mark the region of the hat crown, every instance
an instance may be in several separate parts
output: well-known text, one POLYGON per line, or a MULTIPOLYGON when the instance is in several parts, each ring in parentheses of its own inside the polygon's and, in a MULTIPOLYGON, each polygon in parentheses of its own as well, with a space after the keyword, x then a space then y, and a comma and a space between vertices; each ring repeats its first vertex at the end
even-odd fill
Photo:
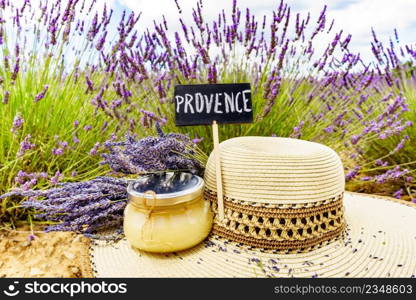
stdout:
MULTIPOLYGON (((330 148, 321 144, 297 139, 273 137, 239 137, 224 141, 220 144, 221 166, 224 196, 253 204, 266 205, 308 205, 338 196, 345 190, 345 180, 343 167, 339 156, 330 148)), ((215 154, 213 151, 208 160, 205 175, 207 189, 216 192, 215 162, 215 154)))

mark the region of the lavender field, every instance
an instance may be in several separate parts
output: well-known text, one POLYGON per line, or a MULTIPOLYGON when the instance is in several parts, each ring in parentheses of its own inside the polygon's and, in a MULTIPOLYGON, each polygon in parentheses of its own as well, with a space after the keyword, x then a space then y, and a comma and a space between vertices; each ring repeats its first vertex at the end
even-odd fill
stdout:
MULTIPOLYGON (((334 20, 327 18, 325 6, 319 16, 295 14, 284 1, 276 1, 276 10, 268 17, 253 14, 235 1, 223 1, 230 14, 218 7, 218 17, 213 20, 205 20, 203 2, 199 1, 193 10, 192 22, 187 22, 179 1, 177 5, 177 19, 182 29, 174 32, 164 18, 155 21, 153 27, 145 28, 140 25, 140 12, 125 12, 119 16, 114 15, 112 10, 99 2, 86 0, 22 1, 0 0, 0 194, 17 191, 1 198, 0 221, 4 226, 15 226, 21 223, 56 225, 68 219, 56 215, 76 210, 77 230, 86 224, 101 224, 110 212, 120 215, 124 207, 123 196, 112 198, 95 189, 101 185, 126 185, 121 179, 102 179, 122 173, 133 174, 170 169, 191 169, 200 172, 207 154, 212 150, 210 126, 176 127, 174 123, 173 89, 176 84, 251 82, 255 120, 253 124, 220 126, 221 140, 237 136, 252 135, 292 137, 323 143, 337 151, 343 160, 349 190, 388 195, 416 202, 415 175, 416 154, 415 150, 416 131, 414 127, 416 99, 416 45, 401 44, 399 33, 392 27, 390 43, 382 43, 374 30, 368 44, 374 57, 367 61, 348 47, 353 36, 343 31, 334 31, 334 20), (78 186, 81 198, 87 195, 89 200, 79 204, 76 199, 65 196, 76 182, 95 179, 98 186, 78 186), (43 199, 55 207, 52 215, 37 213, 44 206, 43 199), (103 218, 86 219, 81 212, 91 212, 103 218), (56 188, 48 193, 32 191, 45 188, 56 188), (331 41, 322 46, 322 36, 331 41), (58 184, 69 182, 58 192, 58 184)), ((120 222, 121 217, 113 219, 114 223, 120 222)))

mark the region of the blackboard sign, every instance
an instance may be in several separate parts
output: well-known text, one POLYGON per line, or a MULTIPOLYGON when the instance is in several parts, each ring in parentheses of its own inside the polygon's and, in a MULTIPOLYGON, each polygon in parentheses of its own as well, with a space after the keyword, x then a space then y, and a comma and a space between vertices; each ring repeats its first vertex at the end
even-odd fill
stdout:
POLYGON ((176 117, 175 121, 177 126, 194 125, 207 125, 211 124, 215 121, 220 124, 233 123, 249 123, 253 122, 253 116, 250 83, 239 83, 237 84, 213 84, 191 85, 179 85, 175 86, 174 97, 176 117))

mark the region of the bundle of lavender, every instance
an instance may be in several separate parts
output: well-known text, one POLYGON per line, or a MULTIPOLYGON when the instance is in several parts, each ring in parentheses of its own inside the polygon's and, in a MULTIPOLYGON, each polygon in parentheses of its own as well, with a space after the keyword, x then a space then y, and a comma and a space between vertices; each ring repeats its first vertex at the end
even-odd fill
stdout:
POLYGON ((156 137, 150 136, 137 141, 132 136, 127 136, 125 142, 115 142, 109 141, 104 144, 109 153, 101 154, 104 159, 102 163, 110 166, 113 171, 125 174, 139 174, 151 172, 174 170, 186 170, 199 175, 203 173, 204 160, 206 160, 206 156, 197 148, 195 143, 187 136, 182 134, 174 133, 165 134, 157 123, 156 127, 158 134, 156 137))
POLYGON ((22 207, 37 210, 36 218, 46 221, 50 224, 45 229, 45 231, 70 231, 81 232, 87 234, 92 234, 99 230, 107 229, 121 225, 123 210, 126 204, 125 200, 127 196, 126 189, 129 180, 113 177, 98 177, 92 180, 84 182, 66 183, 62 183, 59 187, 46 190, 16 190, 0 196, 0 199, 13 196, 30 197, 25 201, 21 203, 22 207))
MULTIPOLYGON (((114 177, 98 177, 90 181, 70 183, 62 183, 57 187, 46 190, 29 190, 17 189, 0 196, 0 200, 9 197, 24 197, 29 198, 21 203, 22 207, 35 210, 35 217, 39 220, 45 221, 49 224, 44 231, 72 231, 82 233, 90 237, 102 237, 96 233, 107 229, 115 228, 117 233, 113 236, 119 236, 123 219, 123 211, 126 204, 127 194, 126 190, 129 179, 114 177)), ((159 137, 147 137, 137 140, 131 136, 127 136, 125 141, 109 141, 105 143, 108 153, 101 154, 105 160, 101 163, 109 165, 113 173, 124 175, 139 174, 172 170, 185 170, 200 174, 203 170, 203 163, 199 160, 201 153, 192 141, 187 136, 179 134, 164 134, 158 126, 159 137)))

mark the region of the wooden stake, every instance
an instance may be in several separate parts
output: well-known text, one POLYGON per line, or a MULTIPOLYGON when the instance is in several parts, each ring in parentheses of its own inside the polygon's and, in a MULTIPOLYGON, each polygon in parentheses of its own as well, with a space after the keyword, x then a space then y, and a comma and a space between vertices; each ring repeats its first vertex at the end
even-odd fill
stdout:
POLYGON ((224 220, 224 212, 223 193, 222 180, 221 163, 220 152, 219 143, 219 139, 218 126, 216 121, 213 121, 212 126, 213 133, 214 151, 215 156, 216 178, 217 192, 218 212, 220 220, 224 220))

